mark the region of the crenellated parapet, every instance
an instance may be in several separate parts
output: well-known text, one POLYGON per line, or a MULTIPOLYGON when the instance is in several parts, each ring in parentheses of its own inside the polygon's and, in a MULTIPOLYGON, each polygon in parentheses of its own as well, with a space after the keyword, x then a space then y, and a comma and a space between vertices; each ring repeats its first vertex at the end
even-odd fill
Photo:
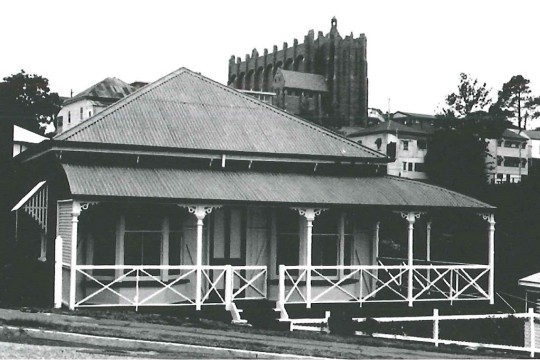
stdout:
POLYGON ((322 101, 322 111, 337 125, 360 124, 367 119, 368 99, 367 60, 367 43, 365 34, 361 34, 355 39, 353 33, 342 38, 337 29, 337 19, 333 18, 331 22, 331 30, 325 35, 320 30, 315 38, 315 30, 310 30, 304 37, 303 44, 294 38, 291 46, 285 41, 280 48, 275 44, 270 52, 266 48, 261 55, 256 49, 245 55, 244 60, 232 56, 229 61, 229 72, 228 85, 237 89, 268 92, 272 92, 273 79, 278 69, 323 75, 326 81, 330 93, 322 101))

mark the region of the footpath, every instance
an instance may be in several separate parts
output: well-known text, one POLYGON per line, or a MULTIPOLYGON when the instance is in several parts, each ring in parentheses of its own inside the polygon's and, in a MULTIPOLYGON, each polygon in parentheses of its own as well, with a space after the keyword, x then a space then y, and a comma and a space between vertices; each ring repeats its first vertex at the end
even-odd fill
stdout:
POLYGON ((199 325, 169 325, 127 320, 120 320, 54 313, 37 312, 33 313, 16 310, 0 309, 0 323, 2 327, 2 333, 18 331, 32 338, 74 344, 81 344, 99 347, 141 349, 174 353, 184 351, 188 348, 203 357, 236 358, 293 358, 296 354, 300 357, 335 358, 383 358, 387 359, 396 358, 427 359, 444 358, 502 358, 515 357, 517 355, 485 350, 477 351, 459 348, 443 347, 437 350, 431 345, 417 344, 364 337, 350 337, 327 334, 296 332, 292 333, 267 330, 201 321, 199 325), (213 352, 215 348, 222 348, 221 352, 213 352))

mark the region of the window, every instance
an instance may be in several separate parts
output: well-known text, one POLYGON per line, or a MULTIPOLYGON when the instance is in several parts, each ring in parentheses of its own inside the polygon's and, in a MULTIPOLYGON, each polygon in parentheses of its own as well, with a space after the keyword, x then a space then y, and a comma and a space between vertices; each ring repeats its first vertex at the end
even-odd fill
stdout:
POLYGON ((403 162, 402 165, 403 163, 403 170, 406 171, 407 169, 407 162, 403 162))
POLYGON ((83 107, 80 107, 80 120, 83 120, 83 107))
POLYGON ((408 162, 408 171, 413 171, 413 167, 414 163, 410 162, 409 164, 408 162))
MULTIPOLYGON (((353 222, 339 212, 325 211, 315 218, 313 225, 312 248, 312 265, 317 266, 333 266, 343 264, 350 265, 351 261, 351 248, 353 240, 353 222), (344 246, 343 255, 345 259, 340 259, 340 246, 344 246), (343 242, 341 238, 343 232, 343 242)), ((333 276, 337 275, 337 271, 334 269, 321 270, 323 275, 333 276)))
POLYGON ((57 127, 62 127, 63 125, 63 116, 58 116, 57 119, 57 127))
POLYGON ((497 156, 497 164, 498 166, 502 166, 504 161, 504 158, 501 156, 497 156))
POLYGON ((425 168, 424 163, 415 163, 415 171, 418 172, 425 172, 425 168))
POLYGON ((422 150, 426 150, 427 148, 427 144, 426 140, 422 139, 418 139, 420 140, 417 140, 417 145, 418 149, 422 150))
POLYGON ((501 139, 497 140, 497 145, 498 147, 502 147, 503 145, 503 141, 504 140, 501 139))
POLYGON ((91 117, 92 115, 92 111, 89 111, 88 113, 88 117, 91 117))
POLYGON ((402 146, 403 150, 407 151, 409 148, 409 142, 408 140, 404 140, 403 142, 402 140, 402 146))
POLYGON ((505 157, 504 160, 504 166, 509 167, 519 167, 522 159, 521 159, 517 157, 505 157))
POLYGON ((381 150, 382 143, 382 139, 381 138, 377 138, 375 141, 376 147, 377 145, 377 150, 381 150))
MULTIPOLYGON (((161 252, 162 226, 163 220, 159 213, 146 211, 145 212, 134 210, 127 213, 125 219, 124 248, 124 265, 161 265, 161 252)), ((153 270, 149 273, 155 274, 159 274, 159 270, 153 270)))
POLYGON ((279 265, 298 265, 299 261, 299 248, 300 243, 299 232, 299 222, 298 217, 290 211, 276 211, 276 238, 277 242, 276 273, 279 271, 279 265))
POLYGON ((68 111, 68 124, 71 124, 71 113, 72 112, 68 111))

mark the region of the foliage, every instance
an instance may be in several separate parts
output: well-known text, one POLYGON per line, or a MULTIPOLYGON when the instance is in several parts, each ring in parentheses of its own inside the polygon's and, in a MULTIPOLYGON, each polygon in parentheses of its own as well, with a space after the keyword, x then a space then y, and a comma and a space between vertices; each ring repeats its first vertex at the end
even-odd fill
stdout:
POLYGON ((22 70, 20 72, 4 78, 5 82, 0 84, 0 108, 3 115, 16 117, 16 124, 29 130, 43 133, 46 126, 52 123, 60 108, 61 102, 57 93, 51 93, 49 86, 48 79, 42 76, 34 74, 29 74, 22 70))
POLYGON ((430 180, 436 184, 456 191, 475 196, 481 193, 487 182, 485 157, 486 151, 486 142, 481 138, 476 135, 459 128, 452 129, 443 129, 436 132, 432 136, 428 145, 429 150, 426 156, 425 161, 426 172, 430 180))
POLYGON ((504 84, 498 94, 498 99, 495 108, 500 112, 516 122, 519 129, 526 129, 528 121, 540 117, 540 97, 536 97, 532 95, 529 85, 530 81, 521 75, 514 75, 509 81, 504 84))
POLYGON ((490 91, 487 87, 487 83, 481 83, 476 79, 472 78, 469 74, 461 73, 457 92, 447 95, 445 100, 446 105, 442 110, 442 114, 447 116, 451 115, 457 118, 462 118, 467 116, 476 111, 484 110, 491 104, 490 91))

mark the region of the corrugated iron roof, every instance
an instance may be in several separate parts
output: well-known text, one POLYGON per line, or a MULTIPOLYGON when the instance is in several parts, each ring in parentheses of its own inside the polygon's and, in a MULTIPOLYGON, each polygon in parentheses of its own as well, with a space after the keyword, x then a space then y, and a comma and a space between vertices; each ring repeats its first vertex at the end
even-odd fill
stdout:
POLYGON ((117 100, 122 98, 132 93, 135 89, 134 87, 117 78, 113 77, 109 77, 93 85, 87 89, 66 100, 63 105, 69 104, 84 98, 92 98, 97 99, 101 98, 108 99, 113 99, 117 100))
POLYGON ((275 154, 297 154, 378 159, 387 159, 384 155, 354 142, 315 124, 294 116, 184 68, 174 72, 126 97, 84 122, 56 136, 56 140, 165 147, 187 149, 252 152, 275 154))
POLYGON ((404 134, 422 135, 425 136, 429 134, 427 131, 420 129, 407 126, 391 120, 389 120, 357 131, 348 135, 349 136, 353 136, 373 134, 383 133, 404 134))
POLYGON ((283 78, 285 82, 285 87, 288 88, 300 89, 312 91, 323 92, 328 92, 328 89, 325 80, 324 76, 316 74, 308 73, 304 73, 296 71, 280 70, 282 69, 278 70, 282 73, 283 78))
POLYGON ((493 207, 470 197, 429 184, 396 177, 346 177, 303 174, 197 169, 118 167, 120 166, 98 166, 63 164, 67 177, 72 195, 115 197, 150 198, 172 199, 199 202, 209 201, 216 202, 250 202, 331 205, 356 205, 428 207, 455 207, 481 209, 493 207))

